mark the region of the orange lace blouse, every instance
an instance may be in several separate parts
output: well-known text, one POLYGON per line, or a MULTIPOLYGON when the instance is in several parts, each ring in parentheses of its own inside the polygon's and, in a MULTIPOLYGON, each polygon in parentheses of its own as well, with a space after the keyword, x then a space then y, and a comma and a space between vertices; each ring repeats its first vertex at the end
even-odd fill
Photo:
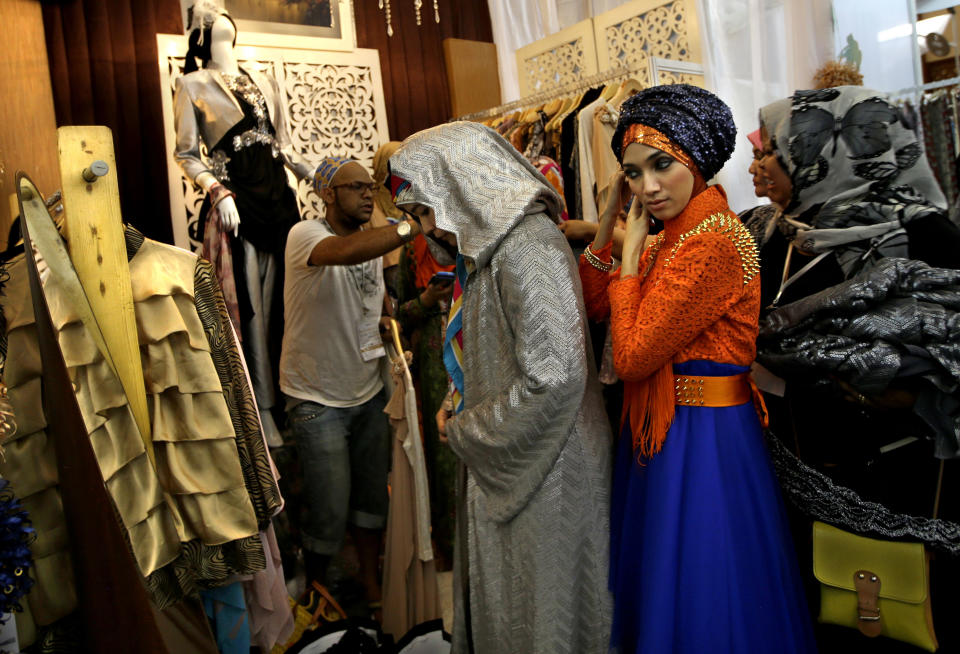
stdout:
MULTIPOLYGON (((659 371, 669 374, 672 419, 672 372, 667 365, 693 360, 705 360, 749 366, 754 359, 760 303, 760 284, 757 252, 753 239, 729 208, 722 187, 714 185, 693 198, 681 214, 666 223, 663 231, 641 256, 639 267, 640 275, 620 279, 620 270, 606 273, 591 266, 582 255, 579 267, 588 315, 595 321, 610 319, 616 372, 625 383, 625 412, 636 413, 639 385, 659 371)), ((595 254, 603 261, 611 261, 610 244, 595 254)), ((636 427, 643 416, 631 415, 631 424, 636 427)))

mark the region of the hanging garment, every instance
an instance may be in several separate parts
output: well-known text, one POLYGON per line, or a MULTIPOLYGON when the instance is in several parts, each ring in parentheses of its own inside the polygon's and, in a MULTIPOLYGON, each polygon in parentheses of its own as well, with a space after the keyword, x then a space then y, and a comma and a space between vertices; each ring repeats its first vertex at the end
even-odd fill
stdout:
POLYGON ((958 182, 957 157, 954 134, 955 127, 953 114, 954 96, 947 93, 938 93, 924 99, 921 108, 926 156, 932 170, 950 206, 956 205, 960 195, 960 182, 958 182))
MULTIPOLYGON (((188 252, 150 241, 128 226, 127 247, 145 378, 152 411, 154 443, 158 461, 156 473, 149 467, 142 441, 128 437, 137 432, 119 384, 55 287, 50 288, 48 300, 97 457, 137 561, 155 603, 162 608, 203 587, 218 585, 234 574, 254 573, 266 566, 256 525, 267 522, 282 504, 237 346, 209 263, 188 252)), ((56 457, 42 430, 45 423, 39 402, 40 370, 23 258, 9 264, 10 282, 4 302, 5 338, 16 345, 4 371, 20 381, 13 395, 21 405, 26 427, 7 451, 7 463, 1 466, 21 487, 45 491, 33 513, 36 526, 49 525, 49 537, 65 532, 56 489, 56 457)), ((68 614, 76 602, 69 580, 69 553, 66 542, 56 547, 59 569, 48 576, 44 546, 57 542, 41 539, 36 552, 39 588, 48 590, 52 602, 43 602, 44 619, 68 614)), ((47 599, 43 589, 35 597, 47 599)))
POLYGON ((393 435, 390 508, 387 521, 383 579, 383 631, 398 639, 416 624, 441 617, 436 569, 430 537, 430 509, 427 473, 420 434, 416 398, 411 375, 404 355, 390 347, 390 365, 394 391, 385 409, 390 419, 393 435))
POLYGON ((236 582, 225 586, 201 591, 200 595, 203 602, 205 612, 214 629, 219 654, 249 654, 251 643, 250 631, 242 584, 236 582))
MULTIPOLYGON (((419 297, 437 270, 453 271, 453 266, 440 266, 430 253, 426 238, 421 234, 404 246, 398 278, 398 308, 396 316, 409 340, 414 358, 412 368, 415 372, 415 386, 423 417, 435 416, 445 400, 448 390, 448 374, 443 361, 443 344, 449 300, 439 302, 432 308, 423 307, 419 297)), ((423 419, 422 424, 423 446, 430 486, 431 529, 439 568, 449 569, 453 559, 453 539, 455 528, 455 492, 457 461, 456 456, 445 443, 440 442, 435 419, 423 419)))
POLYGON ((560 218, 560 222, 567 221, 569 217, 564 199, 564 183, 561 170, 558 164, 552 159, 546 156, 542 155, 530 160, 533 166, 542 174, 561 197, 562 207, 560 218))
POLYGON ((564 182, 564 194, 567 210, 571 219, 580 219, 580 207, 577 196, 577 190, 579 186, 579 171, 577 167, 577 158, 574 152, 574 147, 577 142, 577 135, 575 127, 578 123, 577 117, 581 108, 597 99, 602 92, 602 88, 588 89, 560 120, 560 142, 556 159, 562 170, 564 182))
POLYGON ((261 541, 267 560, 266 568, 262 571, 254 574, 251 580, 244 582, 244 589, 251 640, 262 652, 270 652, 276 643, 285 643, 294 630, 294 616, 289 605, 289 595, 286 587, 280 552, 272 523, 266 530, 260 532, 261 541))
POLYGON ((59 490, 59 478, 53 440, 47 432, 48 424, 43 408, 42 369, 35 321, 24 256, 20 254, 2 267, 7 279, 2 298, 2 329, 0 333, 0 350, 6 353, 3 368, 3 377, 9 387, 9 396, 17 417, 18 430, 12 439, 2 443, 6 454, 0 461, 0 474, 12 483, 31 517, 37 536, 30 548, 35 562, 31 575, 36 583, 23 603, 24 611, 16 617, 21 646, 27 646, 35 640, 38 628, 53 624, 75 611, 78 605, 67 525, 59 490))
POLYGON ((577 116, 578 126, 579 180, 580 195, 581 219, 588 222, 597 223, 599 219, 599 213, 596 199, 597 181, 594 157, 594 137, 595 113, 605 105, 606 101, 601 96, 583 108, 577 116))
POLYGON ((607 101, 596 107, 593 118, 592 141, 592 158, 596 188, 596 204, 598 211, 602 212, 606 205, 610 182, 614 174, 620 170, 620 165, 612 148, 611 144, 619 116, 619 112, 607 101))

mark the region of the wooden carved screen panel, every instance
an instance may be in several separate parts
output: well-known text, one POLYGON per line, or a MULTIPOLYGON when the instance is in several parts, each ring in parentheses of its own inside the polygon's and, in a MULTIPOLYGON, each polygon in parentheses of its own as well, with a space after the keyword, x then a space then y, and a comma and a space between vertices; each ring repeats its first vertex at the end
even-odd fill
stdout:
MULTIPOLYGON (((637 71, 635 77, 644 85, 651 84, 649 60, 652 56, 677 61, 701 62, 700 36, 695 0, 636 0, 596 17, 594 23, 600 70, 612 70, 622 67, 637 71)), ((703 76, 663 72, 660 79, 661 84, 681 82, 700 85, 704 84, 703 76)))
MULTIPOLYGON (((244 68, 259 70, 274 77, 277 81, 283 97, 293 147, 315 165, 324 157, 333 155, 353 158, 372 170, 372 157, 380 145, 389 140, 378 50, 359 49, 349 53, 257 46, 238 46, 239 61, 244 68)), ((173 99, 176 78, 182 74, 186 42, 183 36, 157 35, 162 94, 171 207, 175 244, 199 252, 202 240, 202 223, 198 214, 203 200, 203 193, 187 180, 173 158, 176 137, 174 128, 173 99)), ((305 180, 296 185, 299 208, 304 219, 322 217, 322 205, 305 180)), ((292 182, 296 181, 288 170, 292 182)))
POLYGON ((516 53, 521 95, 526 96, 575 83, 582 78, 595 74, 598 70, 597 55, 592 20, 588 19, 546 38, 519 49, 516 53))

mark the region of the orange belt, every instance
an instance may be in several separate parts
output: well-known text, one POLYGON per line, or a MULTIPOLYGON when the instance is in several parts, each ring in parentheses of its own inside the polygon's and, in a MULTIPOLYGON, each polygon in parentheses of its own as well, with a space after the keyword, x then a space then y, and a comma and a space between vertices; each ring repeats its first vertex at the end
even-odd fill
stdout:
POLYGON ((768 426, 767 410, 762 396, 747 372, 731 376, 709 376, 705 377, 687 376, 675 376, 675 404, 684 406, 719 407, 739 406, 752 400, 764 427, 768 426))
POLYGON ((679 405, 711 407, 725 407, 741 405, 750 401, 752 396, 752 391, 749 381, 749 373, 743 373, 732 376, 713 376, 705 377, 675 376, 675 403, 679 405))

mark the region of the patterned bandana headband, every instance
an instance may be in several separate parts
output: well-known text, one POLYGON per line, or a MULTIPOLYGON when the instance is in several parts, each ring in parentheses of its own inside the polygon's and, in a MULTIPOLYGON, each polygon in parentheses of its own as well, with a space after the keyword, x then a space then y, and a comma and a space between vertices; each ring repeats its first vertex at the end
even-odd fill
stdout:
POLYGON ((355 162, 355 160, 344 157, 326 157, 321 161, 314 174, 313 186, 315 191, 319 194, 322 189, 330 187, 336 174, 342 167, 348 163, 355 162))
POLYGON ((696 164, 688 154, 661 132, 651 127, 638 123, 634 123, 625 130, 623 137, 622 150, 625 151, 630 144, 637 143, 645 145, 667 153, 692 172, 698 171, 696 164))

